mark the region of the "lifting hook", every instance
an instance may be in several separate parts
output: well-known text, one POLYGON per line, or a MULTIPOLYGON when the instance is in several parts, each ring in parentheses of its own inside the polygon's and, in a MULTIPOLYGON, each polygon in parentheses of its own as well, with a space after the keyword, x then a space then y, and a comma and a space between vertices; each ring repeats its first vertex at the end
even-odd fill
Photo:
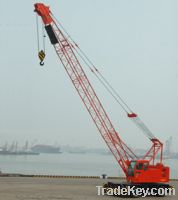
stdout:
POLYGON ((43 66, 44 64, 44 62, 42 60, 40 63, 40 66, 43 66))
POLYGON ((38 56, 40 60, 40 66, 43 66, 44 65, 44 61, 43 63, 45 57, 45 53, 42 49, 40 52, 39 50, 38 56))

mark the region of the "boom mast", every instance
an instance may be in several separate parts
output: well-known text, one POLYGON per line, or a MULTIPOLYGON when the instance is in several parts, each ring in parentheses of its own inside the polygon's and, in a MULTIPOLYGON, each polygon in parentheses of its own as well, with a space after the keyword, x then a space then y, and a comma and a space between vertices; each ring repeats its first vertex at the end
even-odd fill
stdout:
MULTIPOLYGON (((50 40, 61 62, 74 86, 87 110, 94 122, 101 135, 114 156, 121 167, 127 178, 129 177, 128 168, 130 161, 139 160, 132 150, 123 142, 115 129, 111 121, 97 95, 93 87, 87 77, 74 51, 75 49, 71 42, 67 38, 60 29, 55 21, 51 12, 48 7, 41 3, 35 3, 35 12, 41 17, 50 40)), ((150 163, 154 164, 155 159, 160 151, 160 163, 162 163, 162 154, 163 144, 156 138, 152 134, 137 116, 135 113, 128 113, 128 117, 132 119, 141 129, 145 131, 149 138, 153 143, 151 147, 142 159, 146 160, 150 163)))
POLYGON ((86 108, 93 120, 96 126, 107 145, 120 165, 126 176, 127 176, 127 172, 128 162, 131 160, 137 159, 137 156, 133 152, 121 139, 117 133, 107 114, 100 101, 94 90, 83 69, 74 52, 71 44, 59 28, 53 19, 50 12, 49 7, 47 7, 42 4, 35 4, 35 11, 41 16, 43 21, 45 25, 45 28, 58 56, 62 63, 67 73, 79 95, 86 108))

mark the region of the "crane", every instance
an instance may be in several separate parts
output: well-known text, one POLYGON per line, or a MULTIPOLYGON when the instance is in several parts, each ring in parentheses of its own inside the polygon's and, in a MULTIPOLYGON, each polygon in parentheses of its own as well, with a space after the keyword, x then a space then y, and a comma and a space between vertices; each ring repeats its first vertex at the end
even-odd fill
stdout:
POLYGON ((139 126, 144 132, 148 137, 152 144, 150 148, 142 158, 138 157, 128 145, 123 141, 118 133, 114 127, 109 117, 97 95, 85 72, 76 52, 77 44, 73 44, 62 30, 58 25, 58 22, 52 13, 49 7, 41 3, 34 4, 36 14, 41 17, 43 24, 51 43, 55 50, 72 83, 86 108, 98 130, 123 171, 126 177, 127 183, 136 184, 158 184, 159 186, 169 182, 169 176, 170 172, 169 167, 163 164, 163 143, 151 133, 144 123, 143 123, 135 113, 131 111, 127 112, 127 116, 139 126))

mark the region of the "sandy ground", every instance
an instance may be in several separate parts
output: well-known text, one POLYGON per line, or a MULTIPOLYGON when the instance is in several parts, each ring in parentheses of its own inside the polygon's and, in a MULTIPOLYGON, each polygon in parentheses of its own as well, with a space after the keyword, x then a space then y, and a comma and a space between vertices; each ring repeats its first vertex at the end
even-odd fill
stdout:
MULTIPOLYGON (((117 199, 115 198, 123 199, 127 199, 125 198, 106 196, 97 196, 97 190, 96 186, 107 182, 109 180, 97 179, 83 179, 61 178, 42 178, 32 177, 34 178, 26 177, 0 177, 0 200, 64 200, 89 200, 87 199, 96 200, 117 199)), ((176 196, 158 197, 146 197, 146 200, 155 198, 153 199, 159 200, 163 198, 167 200, 167 199, 176 200, 176 196)), ((171 183, 175 188, 178 192, 178 181, 172 181, 171 183)), ((111 180, 114 182, 118 182, 120 180, 111 180)), ((131 198, 126 198, 129 199, 131 198)))

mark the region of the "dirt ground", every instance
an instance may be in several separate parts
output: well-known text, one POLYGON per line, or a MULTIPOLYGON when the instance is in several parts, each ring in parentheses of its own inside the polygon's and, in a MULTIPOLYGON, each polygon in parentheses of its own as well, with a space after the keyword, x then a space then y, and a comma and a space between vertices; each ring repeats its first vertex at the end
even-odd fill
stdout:
MULTIPOLYGON (((101 186, 109 180, 103 179, 83 179, 61 178, 44 178, 32 177, 34 178, 28 177, 0 177, 0 200, 90 200, 88 199, 95 200, 117 199, 116 197, 108 196, 97 196, 97 190, 96 186, 101 186)), ((157 200, 162 199, 160 198, 175 200, 177 195, 173 196, 159 197, 146 197, 145 196, 146 200, 155 198, 157 200)), ((178 192, 178 181, 172 181, 171 183, 175 188, 178 192)), ((120 180, 111 180, 114 182, 118 182, 120 180)), ((117 198, 122 199, 127 199, 118 197, 117 198)), ((126 198, 129 199, 131 198, 126 198)))

